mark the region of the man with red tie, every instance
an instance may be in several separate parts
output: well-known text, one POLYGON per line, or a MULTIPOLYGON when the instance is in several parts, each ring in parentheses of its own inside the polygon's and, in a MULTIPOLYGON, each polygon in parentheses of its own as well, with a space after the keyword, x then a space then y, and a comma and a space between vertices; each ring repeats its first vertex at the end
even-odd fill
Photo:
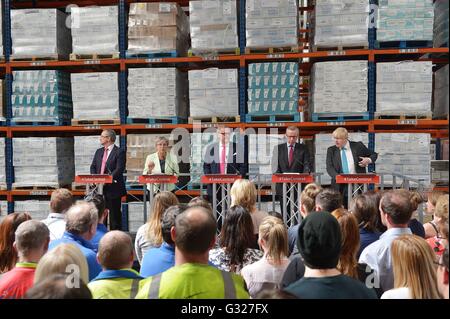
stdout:
POLYGON ((111 175, 113 179, 113 183, 104 185, 103 192, 105 199, 106 208, 109 208, 110 224, 110 230, 122 230, 121 215, 121 197, 126 195, 126 190, 123 175, 125 168, 126 160, 125 151, 115 145, 116 135, 113 130, 108 129, 102 132, 100 138, 100 144, 103 146, 97 150, 93 159, 90 170, 91 174, 104 174, 111 175))
MULTIPOLYGON (((274 150, 272 163, 274 174, 290 173, 308 173, 312 172, 311 160, 308 149, 305 145, 298 143, 299 135, 299 128, 294 126, 289 126, 286 131, 286 138, 287 142, 276 146, 274 150)), ((282 184, 277 184, 276 189, 277 199, 282 201, 282 184)))

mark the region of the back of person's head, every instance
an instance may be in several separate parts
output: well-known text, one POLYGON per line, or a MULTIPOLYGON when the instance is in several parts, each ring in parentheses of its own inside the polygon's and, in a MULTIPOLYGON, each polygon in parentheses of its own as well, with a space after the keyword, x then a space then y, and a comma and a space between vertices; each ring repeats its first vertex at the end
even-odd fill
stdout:
POLYGON ((369 190, 364 193, 368 201, 368 202, 372 202, 377 208, 376 221, 375 226, 376 224, 376 231, 383 233, 387 230, 387 227, 383 224, 381 216, 379 209, 382 196, 388 191, 380 190, 377 191, 373 190, 369 190))
POLYGON ((360 245, 360 237, 358 225, 356 218, 350 213, 346 210, 342 208, 339 209, 334 211, 333 210, 332 214, 338 221, 339 225, 341 229, 341 235, 342 239, 341 252, 339 262, 337 268, 340 272, 353 278, 358 279, 357 262, 357 253, 359 249, 360 245))
POLYGON ((50 235, 48 227, 43 223, 39 221, 35 220, 29 220, 20 224, 15 232, 15 240, 14 244, 18 252, 18 255, 25 257, 32 253, 40 253, 42 257, 42 255, 46 252, 48 248, 48 244, 50 240, 50 235))
POLYGON ((62 189, 56 189, 56 190, 52 192, 50 200, 50 207, 52 212, 55 213, 64 213, 71 207, 73 203, 73 199, 72 194, 68 189, 60 188, 62 189))
POLYGON ((412 299, 435 299, 440 298, 437 286, 436 276, 436 272, 434 264, 435 255, 432 249, 424 239, 415 235, 403 235, 398 237, 392 242, 391 249, 392 260, 394 279, 394 288, 409 287, 412 299))
POLYGON ((266 258, 273 260, 273 262, 277 264, 281 263, 282 259, 287 257, 289 253, 288 247, 288 243, 287 230, 282 220, 278 218, 271 216, 266 216, 262 221, 259 227, 259 243, 263 246, 266 258))
POLYGON ((4 217, 0 224, 0 273, 6 272, 12 269, 15 265, 17 261, 17 254, 13 247, 13 244, 15 240, 15 232, 20 224, 28 220, 31 220, 31 216, 27 213, 18 212, 16 213, 9 214, 5 217, 4 217))
POLYGON ((283 221, 283 216, 281 215, 282 214, 276 211, 270 211, 266 213, 268 214, 268 216, 276 217, 277 218, 282 221, 283 221))
POLYGON ((41 258, 36 268, 34 283, 38 283, 53 274, 65 274, 74 275, 74 280, 80 280, 87 284, 89 281, 89 272, 86 258, 78 247, 73 244, 61 244, 49 251, 41 258))
POLYGON ((102 218, 106 208, 106 205, 105 200, 103 195, 97 194, 95 195, 88 201, 94 204, 97 210, 98 216, 98 220, 100 220, 102 218))
POLYGON ((341 249, 341 230, 337 220, 329 212, 316 212, 316 213, 308 215, 301 223, 298 230, 298 239, 297 243, 299 251, 304 261, 305 265, 312 269, 332 269, 337 267, 339 260, 341 249))
POLYGON ((385 193, 382 198, 380 204, 380 208, 385 216, 386 214, 386 222, 393 226, 406 225, 409 221, 411 219, 412 213, 411 205, 409 197, 409 193, 402 190, 392 190, 385 193))
POLYGON ((257 197, 257 192, 256 187, 254 183, 246 179, 239 179, 234 182, 232 186, 230 191, 232 200, 231 206, 236 206, 238 205, 243 207, 251 213, 254 209, 256 205, 257 197))
POLYGON ((357 220, 359 227, 366 230, 371 232, 375 232, 376 230, 377 215, 379 215, 378 204, 374 196, 369 196, 366 194, 358 194, 352 201, 350 206, 350 210, 357 220))
POLYGON ((207 209, 198 206, 189 208, 175 218, 175 246, 182 252, 189 254, 197 254, 199 255, 207 253, 211 248, 215 241, 217 222, 207 209))
POLYGON ((335 210, 342 207, 343 206, 343 202, 342 195, 337 191, 330 189, 324 189, 318 193, 315 198, 316 211, 317 210, 324 211, 330 213, 335 210))
POLYGON ((439 228, 439 232, 441 233, 445 232, 445 225, 447 225, 447 234, 446 239, 448 239, 448 230, 449 202, 449 195, 443 195, 441 196, 440 196, 436 203, 435 208, 434 214, 436 221, 436 223, 439 228))
POLYGON ((133 259, 133 245, 131 237, 127 234, 121 231, 114 230, 106 233, 102 238, 99 243, 99 245, 97 257, 100 264, 104 269, 113 270, 118 270, 132 267, 133 259))
POLYGON ((415 190, 411 190, 413 191, 409 191, 409 196, 410 200, 411 208, 413 211, 413 212, 417 211, 418 208, 420 204, 422 204, 425 200, 421 193, 415 190))
POLYGON ((284 290, 278 289, 265 289, 256 295, 255 299, 298 299, 298 297, 284 290))
POLYGON ((40 282, 35 285, 28 290, 24 297, 26 299, 92 299, 92 295, 89 289, 85 283, 80 281, 78 285, 71 285, 71 280, 69 276, 61 274, 54 274, 50 276, 45 278, 40 282))
POLYGON ((224 248, 229 256, 231 264, 236 265, 241 264, 246 250, 254 245, 253 222, 250 213, 243 206, 232 206, 226 213, 224 222, 221 231, 220 246, 224 248))
MULTIPOLYGON (((175 221, 178 215, 179 215, 185 211, 185 210, 189 207, 184 204, 177 204, 179 205, 172 206, 167 209, 163 214, 161 221, 161 227, 163 240, 168 244, 173 245, 175 244, 171 237, 171 231, 172 227, 175 227, 175 221)), ((194 207, 198 207, 196 206, 191 206, 194 207)))
POLYGON ((210 210, 212 213, 212 206, 209 201, 204 198, 200 196, 192 198, 188 204, 188 207, 199 206, 203 207, 210 210))
POLYGON ((148 222, 148 228, 146 234, 146 239, 151 241, 158 245, 162 244, 163 240, 161 228, 161 218, 165 210, 172 206, 179 204, 177 197, 172 192, 164 191, 155 195, 152 202, 148 222))
POLYGON ((76 235, 81 235, 89 232, 92 227, 97 226, 98 218, 98 214, 94 204, 84 201, 77 201, 75 205, 74 205, 67 211, 66 216, 66 231, 76 235))
POLYGON ((301 204, 305 209, 307 214, 308 214, 314 211, 315 205, 315 201, 316 197, 322 190, 322 188, 318 185, 314 183, 311 183, 306 186, 303 190, 300 196, 300 200, 301 204))

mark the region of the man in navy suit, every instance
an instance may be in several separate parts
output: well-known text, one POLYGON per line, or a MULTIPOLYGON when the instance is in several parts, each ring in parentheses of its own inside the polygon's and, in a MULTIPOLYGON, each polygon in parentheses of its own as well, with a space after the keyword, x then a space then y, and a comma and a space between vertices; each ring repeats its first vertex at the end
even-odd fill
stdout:
POLYGON ((116 135, 113 130, 108 129, 103 131, 100 137, 100 141, 102 148, 98 149, 95 154, 90 169, 91 174, 104 174, 111 175, 113 179, 113 183, 104 185, 103 192, 105 198, 106 208, 108 208, 110 212, 110 230, 122 230, 121 215, 121 197, 126 195, 126 190, 123 175, 125 169, 126 159, 125 151, 115 145, 116 135))
MULTIPOLYGON (((203 167, 205 175, 212 174, 234 174, 241 175, 244 179, 248 171, 247 162, 245 158, 245 142, 238 144, 229 141, 231 132, 230 128, 223 126, 217 127, 218 138, 219 142, 213 143, 206 148, 203 167)), ((208 197, 211 202, 212 200, 212 185, 208 185, 208 197)), ((220 194, 218 194, 218 200, 220 200, 220 194)))

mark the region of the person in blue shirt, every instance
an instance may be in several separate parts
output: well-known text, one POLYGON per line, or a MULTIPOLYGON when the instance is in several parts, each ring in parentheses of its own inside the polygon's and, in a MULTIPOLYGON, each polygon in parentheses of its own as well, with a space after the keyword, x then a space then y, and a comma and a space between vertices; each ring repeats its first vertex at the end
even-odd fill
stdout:
POLYGON ((171 237, 171 230, 175 225, 175 220, 177 216, 184 212, 188 206, 180 204, 181 205, 170 206, 163 214, 161 223, 163 242, 161 246, 157 248, 153 248, 146 252, 143 258, 140 271, 140 275, 145 278, 161 273, 175 265, 175 244, 171 237))
POLYGON ((68 243, 75 244, 81 251, 86 258, 89 270, 89 280, 91 280, 97 276, 100 272, 101 268, 97 261, 96 254, 94 248, 90 242, 96 233, 98 218, 97 210, 93 204, 85 201, 79 201, 66 212, 66 229, 61 239, 50 241, 49 250, 54 248, 63 243, 68 243))
POLYGON ((92 197, 92 199, 88 201, 91 202, 96 206, 98 214, 98 222, 96 232, 91 242, 95 252, 98 252, 98 249, 99 243, 102 238, 108 231, 107 227, 106 227, 105 223, 108 217, 109 211, 106 207, 105 201, 103 195, 96 194, 96 195, 92 197))

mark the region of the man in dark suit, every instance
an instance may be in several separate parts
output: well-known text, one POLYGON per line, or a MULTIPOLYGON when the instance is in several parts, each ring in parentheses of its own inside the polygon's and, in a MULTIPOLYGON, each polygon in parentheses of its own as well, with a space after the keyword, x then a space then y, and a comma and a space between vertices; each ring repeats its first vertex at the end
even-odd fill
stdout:
MULTIPOLYGON (((245 143, 239 143, 239 145, 233 142, 230 142, 230 137, 231 131, 229 127, 221 126, 217 128, 218 139, 219 141, 208 146, 205 151, 203 169, 205 175, 210 174, 234 174, 241 175, 244 179, 248 170, 247 162, 245 156, 245 143)), ((208 193, 208 199, 212 202, 212 185, 208 185, 207 189, 208 193)), ((218 200, 220 200, 220 194, 218 194, 218 200)))
POLYGON ((97 150, 94 156, 90 169, 91 174, 106 174, 111 175, 113 179, 113 183, 104 185, 103 192, 105 198, 106 208, 108 208, 110 212, 110 230, 122 230, 121 205, 121 197, 126 195, 126 190, 123 175, 125 169, 126 159, 125 151, 117 147, 114 143, 116 139, 116 135, 114 131, 109 129, 102 132, 100 138, 100 142, 103 147, 97 150))
MULTIPOLYGON (((336 190, 339 191, 347 198, 347 186, 343 184, 336 184, 336 176, 340 174, 362 174, 366 173, 366 167, 370 164, 374 163, 377 160, 378 154, 370 150, 361 142, 353 142, 348 140, 348 132, 345 128, 339 127, 333 133, 333 137, 335 141, 335 145, 328 148, 326 161, 328 174, 332 177, 331 187, 336 190)), ((343 203, 348 203, 345 199, 343 203)))

